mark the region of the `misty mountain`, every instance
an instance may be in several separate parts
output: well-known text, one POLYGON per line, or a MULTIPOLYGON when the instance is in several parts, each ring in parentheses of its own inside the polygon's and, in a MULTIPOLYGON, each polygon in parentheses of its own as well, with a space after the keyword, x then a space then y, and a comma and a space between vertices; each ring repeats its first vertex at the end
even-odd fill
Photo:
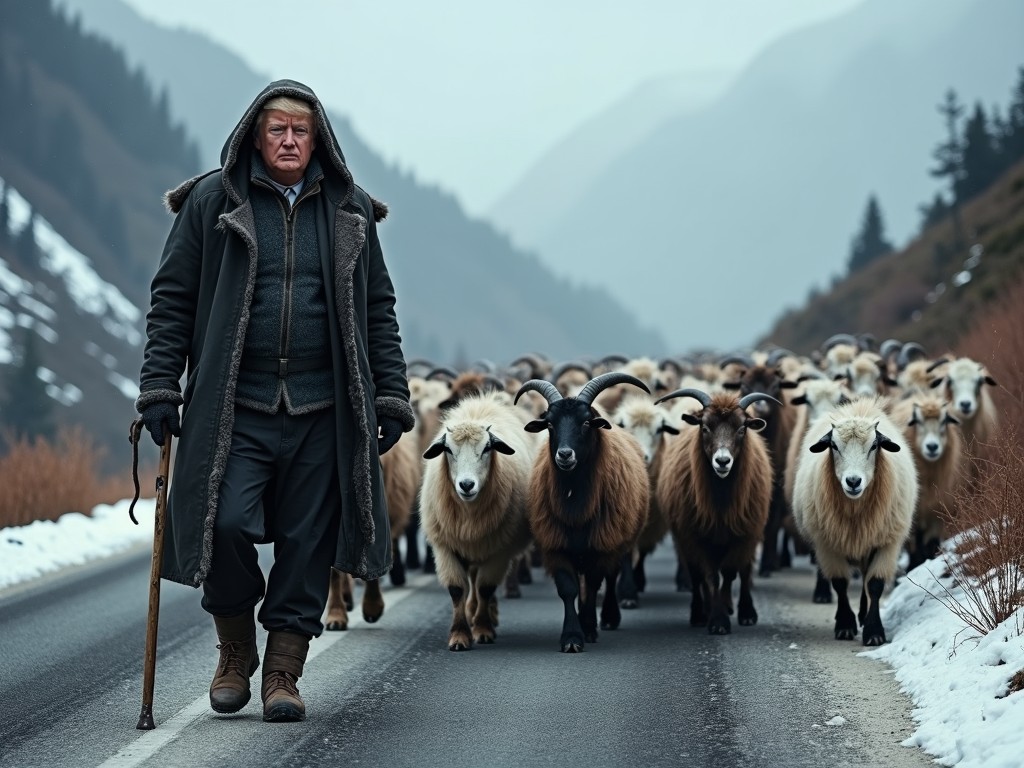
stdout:
POLYGON ((574 202, 598 179, 611 163, 623 153, 644 140, 657 127, 671 117, 703 108, 724 90, 730 77, 724 72, 707 71, 667 75, 649 79, 554 144, 490 209, 489 218, 510 235, 515 243, 527 248, 540 249, 549 231, 560 222, 574 202))
MULTIPOLYGON (((398 295, 397 306, 407 357, 425 356, 444 361, 485 357, 500 361, 533 350, 557 357, 603 354, 611 350, 633 353, 659 354, 666 349, 660 333, 643 327, 606 289, 584 286, 580 280, 557 276, 532 253, 515 248, 507 237, 485 222, 469 218, 451 195, 437 187, 425 185, 380 158, 353 130, 350 120, 329 106, 328 111, 356 181, 374 196, 387 202, 392 212, 378 229, 398 295)), ((187 123, 199 141, 202 157, 212 167, 216 167, 223 142, 248 104, 271 78, 252 71, 236 56, 203 36, 180 29, 168 29, 144 20, 119 0, 63 0, 62 5, 80 14, 84 28, 99 31, 124 49, 129 62, 142 68, 155 83, 167 89, 172 114, 187 123)), ((306 82, 316 91, 316 82, 306 82)))
MULTIPOLYGON (((811 287, 825 284, 844 269, 852 237, 869 194, 877 194, 890 237, 902 244, 918 224, 917 204, 930 199, 940 184, 929 175, 932 148, 946 137, 936 106, 950 86, 968 103, 1005 104, 1024 54, 1020 44, 1024 21, 1024 4, 1011 0, 950 0, 946 2, 869 0, 846 14, 787 35, 761 53, 722 96, 702 110, 677 113, 612 161, 597 178, 586 178, 562 218, 549 226, 537 244, 546 261, 564 275, 587 267, 644 320, 663 329, 673 350, 689 348, 695 340, 728 347, 753 343, 785 308, 801 303, 811 287)), ((541 214, 520 208, 499 218, 511 226, 541 214)), ((557 183, 540 175, 537 186, 557 183)))

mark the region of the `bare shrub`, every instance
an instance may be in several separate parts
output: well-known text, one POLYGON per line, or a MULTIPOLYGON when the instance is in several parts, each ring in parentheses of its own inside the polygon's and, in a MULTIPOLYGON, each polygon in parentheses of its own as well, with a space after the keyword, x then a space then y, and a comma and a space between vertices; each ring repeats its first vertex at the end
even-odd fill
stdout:
MULTIPOLYGON (((81 427, 61 428, 52 444, 42 438, 18 438, 12 431, 0 432, 5 454, 0 459, 0 527, 25 525, 37 520, 55 520, 65 513, 78 512, 88 515, 97 504, 109 503, 132 496, 134 491, 129 471, 119 477, 101 478, 98 469, 104 457, 103 452, 81 427)), ((143 482, 143 494, 152 495, 148 488, 143 482)), ((150 470, 146 476, 140 467, 140 477, 154 475, 150 470)))

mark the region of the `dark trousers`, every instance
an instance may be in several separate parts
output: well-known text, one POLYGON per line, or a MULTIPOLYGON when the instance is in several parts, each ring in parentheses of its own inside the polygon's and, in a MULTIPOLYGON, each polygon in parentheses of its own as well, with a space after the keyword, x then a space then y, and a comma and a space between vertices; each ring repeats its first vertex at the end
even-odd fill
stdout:
POLYGON ((297 416, 288 415, 283 408, 273 415, 238 407, 214 527, 211 569, 204 584, 203 609, 216 616, 235 616, 251 610, 262 598, 258 619, 265 629, 290 631, 314 638, 323 632, 322 616, 328 595, 330 568, 333 562, 338 538, 341 505, 337 471, 337 451, 333 407, 297 416), (274 562, 265 583, 255 543, 274 542, 274 562))

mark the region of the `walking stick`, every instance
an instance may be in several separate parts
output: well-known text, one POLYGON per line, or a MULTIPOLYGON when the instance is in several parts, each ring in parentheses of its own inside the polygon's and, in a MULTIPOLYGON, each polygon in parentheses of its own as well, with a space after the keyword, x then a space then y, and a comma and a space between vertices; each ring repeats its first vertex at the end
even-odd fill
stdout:
MULTIPOLYGON (((145 650, 142 707, 137 726, 138 730, 153 730, 156 726, 152 713, 154 690, 161 577, 167 494, 172 437, 165 424, 164 442, 161 447, 159 471, 156 480, 156 494, 153 549, 150 578, 149 601, 145 650)), ((143 424, 142 419, 132 422, 130 438, 133 444, 133 477, 136 495, 129 508, 129 516, 134 523, 138 524, 133 511, 139 496, 139 487, 137 470, 138 456, 138 442, 143 424)))

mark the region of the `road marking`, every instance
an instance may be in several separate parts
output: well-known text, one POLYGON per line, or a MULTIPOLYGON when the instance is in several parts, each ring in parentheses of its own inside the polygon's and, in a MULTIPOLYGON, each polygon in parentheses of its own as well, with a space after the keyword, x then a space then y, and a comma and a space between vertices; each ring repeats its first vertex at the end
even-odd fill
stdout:
MULTIPOLYGON (((185 728, 204 715, 211 713, 207 693, 180 710, 164 723, 149 731, 141 731, 139 736, 100 765, 99 768, 132 768, 143 764, 154 756, 161 749, 180 735, 185 728)), ((436 574, 421 574, 407 582, 404 587, 390 589, 385 592, 386 604, 392 609, 414 592, 437 583, 436 574)), ((353 633, 347 631, 325 632, 311 644, 307 657, 307 663, 353 633)), ((349 616, 349 629, 365 624, 365 620, 351 612, 349 616)))

